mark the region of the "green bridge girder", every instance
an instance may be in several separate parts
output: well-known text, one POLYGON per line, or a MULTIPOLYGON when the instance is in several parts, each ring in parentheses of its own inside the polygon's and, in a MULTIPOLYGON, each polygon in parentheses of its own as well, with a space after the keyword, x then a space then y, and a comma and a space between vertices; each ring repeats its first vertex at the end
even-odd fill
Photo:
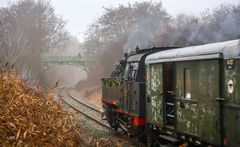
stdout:
POLYGON ((57 65, 71 65, 76 66, 83 69, 84 70, 85 70, 88 74, 89 70, 86 66, 86 63, 89 62, 89 61, 79 56, 42 56, 41 58, 43 70, 46 70, 53 67, 57 65))

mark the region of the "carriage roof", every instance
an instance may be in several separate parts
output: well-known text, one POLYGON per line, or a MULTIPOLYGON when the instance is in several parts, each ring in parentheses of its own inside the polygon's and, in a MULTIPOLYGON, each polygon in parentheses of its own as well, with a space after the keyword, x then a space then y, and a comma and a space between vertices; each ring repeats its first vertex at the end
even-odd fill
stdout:
POLYGON ((221 59, 238 58, 240 54, 240 40, 232 40, 230 41, 229 41, 214 43, 196 46, 193 46, 175 49, 163 51, 158 52, 150 55, 146 58, 146 62, 147 64, 152 63, 165 62, 184 61, 194 60, 211 59, 221 59))

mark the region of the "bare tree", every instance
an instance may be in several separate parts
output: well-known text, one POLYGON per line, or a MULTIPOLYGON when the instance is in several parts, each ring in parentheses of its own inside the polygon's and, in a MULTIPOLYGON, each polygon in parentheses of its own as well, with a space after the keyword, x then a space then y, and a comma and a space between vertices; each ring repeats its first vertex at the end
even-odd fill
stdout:
MULTIPOLYGON (((95 55, 104 50, 107 49, 112 42, 123 41, 121 40, 129 41, 136 37, 134 36, 128 38, 132 33, 138 30, 142 30, 143 34, 145 32, 149 33, 156 32, 160 23, 169 21, 170 17, 167 13, 163 8, 161 2, 153 3, 154 2, 146 2, 148 1, 139 3, 137 2, 133 4, 129 4, 125 6, 124 5, 120 5, 117 7, 104 8, 105 12, 97 21, 90 25, 85 34, 85 42, 83 47, 87 53, 91 55, 95 55), (153 29, 156 28, 156 30, 153 29)), ((147 36, 145 33, 142 37, 147 36)), ((134 48, 137 46, 133 44, 134 48)), ((121 49, 124 47, 122 45, 121 49)))
POLYGON ((163 8, 161 2, 155 3, 146 1, 139 3, 137 2, 133 4, 124 5, 120 5, 117 7, 104 8, 105 12, 99 19, 90 25, 85 34, 85 41, 82 47, 85 51, 88 56, 93 59, 92 63, 90 66, 91 71, 89 77, 89 81, 82 83, 86 85, 90 83, 96 84, 100 82, 99 79, 103 76, 110 73, 115 63, 122 57, 123 53, 124 44, 127 44, 126 48, 130 47, 131 49, 135 49, 139 42, 135 40, 140 40, 140 42, 145 42, 151 40, 154 36, 158 29, 158 27, 162 22, 169 21, 170 17, 167 13, 163 8), (138 36, 139 32, 141 35, 138 36))
POLYGON ((161 2, 157 3, 147 2, 142 2, 140 3, 130 4, 126 6, 120 5, 117 7, 105 8, 105 12, 97 21, 90 25, 85 35, 85 41, 82 48, 97 61, 92 63, 92 70, 96 71, 97 68, 99 73, 95 72, 93 76, 88 77, 97 81, 101 76, 111 72, 109 71, 113 68, 113 64, 122 57, 123 47, 127 53, 140 44, 141 48, 154 46, 185 46, 196 45, 220 41, 235 39, 239 39, 240 35, 240 5, 236 6, 230 5, 223 5, 212 10, 208 10, 197 16, 182 14, 176 17, 171 17, 163 8, 161 2))
POLYGON ((222 5, 212 10, 208 10, 202 13, 198 16, 191 16, 184 14, 180 15, 173 19, 168 26, 171 29, 165 29, 168 31, 164 35, 160 35, 155 38, 157 40, 165 40, 166 45, 173 45, 184 46, 204 44, 213 42, 224 41, 228 40, 239 39, 240 35, 240 5, 222 5))
POLYGON ((68 38, 68 34, 64 27, 65 23, 62 19, 55 14, 54 9, 49 2, 41 0, 21 0, 8 6, 4 8, 0 8, 0 60, 3 65, 7 62, 10 64, 14 64, 19 72, 25 77, 27 78, 36 76, 36 72, 40 71, 40 55, 45 52, 54 52, 58 45, 62 45, 62 42, 68 38))

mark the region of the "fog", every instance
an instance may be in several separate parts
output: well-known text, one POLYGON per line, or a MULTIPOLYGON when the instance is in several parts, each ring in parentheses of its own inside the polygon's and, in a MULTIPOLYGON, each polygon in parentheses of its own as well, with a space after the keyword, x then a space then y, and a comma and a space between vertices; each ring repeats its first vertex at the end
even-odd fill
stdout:
POLYGON ((55 86, 59 87, 69 87, 73 86, 79 82, 84 80, 87 79, 87 72, 80 68, 72 65, 59 65, 48 69, 43 72, 40 78, 41 84, 45 88, 55 88, 55 86), (59 83, 56 85, 57 81, 59 83))
MULTIPOLYGON (((59 13, 59 8, 56 13, 56 1, 52 4, 51 2, 43 0, 16 0, 0 8, 0 64, 3 68, 6 64, 15 68, 22 77, 33 85, 40 81, 41 86, 45 88, 53 88, 57 82, 59 87, 66 86, 74 86, 80 91, 83 89, 92 89, 97 92, 96 87, 101 92, 101 78, 110 76, 115 64, 123 57, 123 53, 134 51, 137 45, 141 49, 156 46, 189 46, 236 39, 240 39, 240 4, 225 4, 213 8, 204 10, 198 14, 193 14, 187 11, 185 14, 171 14, 169 6, 164 7, 170 3, 155 1, 135 1, 128 4, 121 5, 116 5, 104 7, 97 17, 92 20, 86 28, 80 28, 86 31, 80 33, 83 37, 81 41, 69 31, 69 23, 72 23, 71 18, 65 19, 59 13), (80 57, 88 63, 84 67, 90 70, 88 73, 78 67, 64 64, 50 68, 43 72, 41 56, 76 56, 80 57)), ((78 20, 83 20, 80 14, 78 20)), ((73 12, 76 17, 78 13, 73 12)), ((83 14, 88 16, 88 12, 83 14)))

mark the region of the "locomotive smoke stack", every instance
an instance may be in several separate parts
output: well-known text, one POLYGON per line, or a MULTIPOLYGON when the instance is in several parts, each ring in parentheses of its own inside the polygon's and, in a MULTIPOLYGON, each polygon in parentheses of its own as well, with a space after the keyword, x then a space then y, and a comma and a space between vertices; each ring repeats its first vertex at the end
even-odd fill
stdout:
POLYGON ((124 53, 125 60, 127 61, 128 53, 124 53))
POLYGON ((136 53, 140 52, 139 51, 139 49, 138 45, 135 49, 136 53))

